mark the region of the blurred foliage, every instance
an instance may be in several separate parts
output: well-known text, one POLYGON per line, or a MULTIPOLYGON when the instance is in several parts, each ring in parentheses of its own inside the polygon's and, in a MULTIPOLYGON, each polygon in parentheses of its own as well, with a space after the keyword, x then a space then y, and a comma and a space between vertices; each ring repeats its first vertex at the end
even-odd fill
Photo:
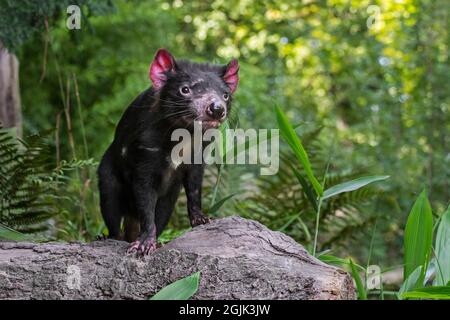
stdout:
POLYGON ((33 135, 23 140, 16 139, 11 132, 0 127, 0 223, 19 231, 24 232, 37 232, 46 230, 48 226, 45 221, 56 214, 58 210, 53 206, 52 195, 57 183, 51 167, 48 162, 50 150, 40 135, 33 135))
MULTIPOLYGON (((55 166, 63 160, 99 158, 113 138, 115 126, 126 107, 137 94, 149 86, 148 67, 155 51, 160 47, 166 47, 177 57, 224 63, 234 57, 240 58, 241 78, 234 105, 233 119, 242 128, 276 128, 272 105, 281 105, 293 123, 302 124, 297 131, 302 135, 322 127, 322 132, 305 144, 319 177, 324 174, 328 161, 332 159, 329 170, 335 175, 328 186, 361 173, 392 175, 382 191, 373 189, 339 197, 327 204, 322 225, 325 229, 321 244, 335 251, 366 259, 369 247, 373 245, 372 262, 391 264, 401 262, 402 231, 410 205, 417 196, 417 190, 427 189, 434 212, 442 212, 449 200, 450 65, 448 57, 450 3, 446 0, 351 1, 347 0, 290 1, 222 0, 200 1, 112 1, 115 11, 103 16, 90 11, 89 20, 83 20, 81 30, 66 30, 64 12, 32 15, 38 22, 48 15, 50 29, 17 37, 17 45, 29 38, 19 50, 21 91, 26 132, 56 128, 54 151, 55 166), (354 219, 350 222, 340 218, 341 213, 354 219)), ((280 228, 300 241, 306 241, 307 235, 297 222, 285 225, 303 209, 301 216, 307 226, 314 222, 302 202, 302 195, 292 174, 285 176, 286 166, 274 177, 258 177, 256 168, 248 166, 227 166, 220 183, 218 199, 239 191, 239 195, 231 199, 218 211, 217 216, 246 211, 247 217, 259 219, 275 230, 280 228), (298 194, 296 202, 282 201, 286 193, 298 194)), ((98 210, 95 176, 92 168, 75 178, 67 191, 77 200, 58 223, 66 238, 90 239, 103 227, 98 210)), ((188 226, 181 200, 167 235, 176 234, 188 226)), ((205 189, 205 207, 209 204, 217 173, 213 166, 207 173, 205 189)), ((14 17, 9 17, 0 27, 14 25, 14 17)))
POLYGON ((114 8, 112 2, 103 0, 99 1, 91 0, 42 0, 38 1, 28 0, 17 1, 13 0, 0 0, 0 38, 2 42, 9 50, 14 51, 22 44, 36 33, 47 29, 49 20, 54 21, 65 13, 66 9, 69 5, 77 5, 83 8, 86 13, 81 17, 88 23, 86 17, 90 15, 98 15, 108 13, 114 8))
MULTIPOLYGON (((292 154, 281 152, 279 173, 274 177, 262 177, 257 180, 253 189, 247 190, 246 194, 240 197, 248 201, 241 201, 237 207, 241 216, 255 219, 279 231, 285 232, 297 239, 312 253, 314 229, 317 206, 313 206, 307 197, 305 191, 292 171, 292 166, 300 173, 298 162, 292 154)), ((321 208, 320 219, 320 236, 319 240, 320 246, 318 251, 329 250, 337 251, 343 254, 353 254, 351 244, 362 240, 360 235, 368 235, 367 231, 372 229, 374 223, 378 218, 388 220, 386 216, 379 216, 377 210, 371 210, 371 206, 389 198, 383 194, 383 189, 373 187, 342 194, 323 204, 321 208)), ((328 158, 317 157, 323 153, 322 146, 318 143, 317 136, 319 132, 316 130, 303 136, 303 142, 308 144, 313 152, 315 157, 311 157, 312 165, 319 176, 324 176, 326 165, 321 161, 328 158)), ((327 177, 325 187, 336 185, 362 175, 362 172, 327 172, 327 177)), ((310 190, 312 186, 308 183, 310 190)))
MULTIPOLYGON (((54 234, 50 227, 55 224, 55 218, 59 215, 65 215, 82 196, 73 197, 74 191, 70 189, 76 186, 76 181, 69 172, 76 170, 83 170, 87 167, 97 165, 91 160, 63 161, 55 168, 52 160, 51 149, 49 142, 49 132, 31 135, 23 139, 16 138, 10 130, 4 129, 0 125, 0 224, 24 233, 33 233, 49 231, 46 235, 51 238, 54 234)), ((71 218, 64 219, 65 226, 61 227, 61 232, 68 229, 71 223, 71 218)), ((74 235, 68 239, 75 239, 74 235)))

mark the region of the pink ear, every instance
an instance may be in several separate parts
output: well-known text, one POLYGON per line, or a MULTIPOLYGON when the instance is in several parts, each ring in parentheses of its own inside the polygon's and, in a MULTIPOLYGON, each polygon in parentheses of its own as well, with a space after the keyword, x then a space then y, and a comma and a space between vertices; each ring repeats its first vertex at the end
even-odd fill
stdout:
POLYGON ((153 87, 157 90, 161 89, 164 85, 167 79, 166 73, 170 71, 174 71, 175 67, 175 61, 172 55, 165 49, 159 49, 156 54, 154 59, 150 67, 149 76, 153 84, 153 87))
POLYGON ((238 83, 239 79, 238 70, 239 72, 239 65, 237 60, 233 59, 226 67, 225 74, 224 72, 223 78, 226 83, 230 89, 232 94, 233 93, 234 93, 237 88, 238 83))

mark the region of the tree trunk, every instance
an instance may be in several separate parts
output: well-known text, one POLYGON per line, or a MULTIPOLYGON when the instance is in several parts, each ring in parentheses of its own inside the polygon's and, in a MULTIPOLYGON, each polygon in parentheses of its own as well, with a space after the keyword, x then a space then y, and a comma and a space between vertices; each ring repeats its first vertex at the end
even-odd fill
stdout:
POLYGON ((166 285, 198 271, 201 273, 199 289, 192 299, 355 299, 355 292, 352 279, 349 274, 335 267, 326 264, 309 255, 303 247, 283 233, 271 231, 256 221, 235 217, 229 217, 215 220, 209 224, 197 227, 182 236, 163 246, 147 257, 126 256, 125 252, 128 244, 124 242, 111 240, 93 242, 89 244, 77 243, 48 243, 44 244, 4 241, 0 243, 0 299, 148 299, 166 285))
POLYGON ((22 124, 21 109, 19 85, 19 64, 16 56, 8 51, 0 41, 0 122, 4 128, 16 128, 16 133, 18 137, 21 137, 22 131, 22 124))

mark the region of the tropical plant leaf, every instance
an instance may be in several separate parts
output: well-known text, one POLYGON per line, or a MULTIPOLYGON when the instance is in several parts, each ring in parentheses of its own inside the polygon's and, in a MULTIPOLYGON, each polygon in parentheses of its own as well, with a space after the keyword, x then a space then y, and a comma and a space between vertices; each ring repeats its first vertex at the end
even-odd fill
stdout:
POLYGON ((355 282, 356 287, 358 295, 358 299, 361 300, 367 300, 367 294, 361 278, 357 270, 355 265, 352 260, 353 259, 349 259, 349 264, 351 271, 352 276, 355 282))
POLYGON ((322 196, 323 192, 323 188, 314 175, 312 169, 311 164, 309 160, 308 155, 305 150, 300 139, 295 131, 289 122, 286 116, 279 106, 275 106, 276 116, 279 128, 283 136, 289 145, 299 161, 302 165, 306 173, 306 174, 318 196, 322 196))
POLYGON ((21 241, 27 240, 28 238, 27 236, 23 234, 5 226, 0 224, 0 239, 6 240, 21 241))
POLYGON ((442 286, 450 281, 450 205, 442 216, 439 224, 436 239, 435 251, 436 259, 436 277, 434 283, 435 286, 442 286))
MULTIPOLYGON (((241 216, 257 220, 275 230, 281 230, 308 247, 312 240, 309 231, 314 229, 316 207, 310 202, 316 197, 315 193, 304 172, 301 173, 308 186, 312 196, 308 198, 307 192, 293 171, 293 166, 298 173, 301 166, 293 152, 280 150, 280 165, 277 175, 271 176, 259 176, 256 181, 256 187, 246 191, 245 201, 233 201, 234 210, 239 212, 241 216)), ((371 211, 367 205, 373 202, 374 198, 381 195, 383 191, 375 187, 370 186, 346 193, 339 194, 322 204, 320 217, 321 235, 319 245, 319 250, 341 246, 348 246, 350 240, 354 242, 359 240, 375 221, 376 213, 371 211), (339 216, 335 214, 339 211, 339 216)), ((321 162, 322 151, 317 132, 315 135, 307 133, 304 137, 304 142, 312 152, 310 158, 312 166, 316 168, 325 167, 325 163, 321 162)), ((327 179, 328 183, 335 185, 351 180, 362 174, 357 171, 352 173, 330 172, 327 179)))
POLYGON ((404 280, 401 286, 397 295, 398 299, 402 299, 404 293, 409 291, 413 289, 417 284, 421 276, 422 272, 422 266, 418 266, 407 278, 404 278, 404 280))
POLYGON ((407 298, 430 299, 441 299, 450 300, 450 286, 431 286, 429 287, 419 288, 413 291, 410 291, 402 293, 402 298, 407 298))
POLYGON ((230 199, 237 194, 231 194, 227 196, 216 202, 213 206, 208 209, 208 213, 214 213, 218 211, 225 203, 226 201, 230 199))
POLYGON ((226 151, 227 140, 226 142, 227 137, 226 133, 227 131, 230 127, 229 121, 227 119, 219 128, 220 133, 221 141, 218 142, 219 152, 220 156, 224 161, 226 158, 227 149, 226 151))
POLYGON ((432 243, 432 231, 433 227, 432 222, 432 212, 425 190, 418 197, 409 214, 405 230, 404 243, 404 279, 408 278, 414 270, 421 266, 422 268, 421 274, 415 286, 422 287, 430 256, 432 243))
POLYGON ((363 177, 336 185, 331 187, 324 191, 322 198, 324 200, 339 194, 356 190, 361 188, 371 183, 378 181, 384 180, 389 178, 389 176, 366 176, 368 177, 363 177))
POLYGON ((181 279, 167 286, 162 289, 152 297, 151 296, 150 300, 186 300, 190 298, 197 292, 199 283, 200 276, 200 272, 196 272, 196 273, 181 279))
POLYGON ((298 180, 302 187, 302 188, 304 191, 307 198, 313 207, 314 210, 317 211, 318 205, 312 189, 311 188, 308 184, 307 182, 300 173, 293 165, 292 167, 292 171, 293 169, 294 174, 298 180))
MULTIPOLYGON (((349 259, 346 259, 338 257, 331 255, 324 254, 317 256, 318 259, 328 264, 338 266, 350 266, 349 259)), ((352 262, 354 266, 362 271, 365 271, 365 268, 358 264, 352 262)))

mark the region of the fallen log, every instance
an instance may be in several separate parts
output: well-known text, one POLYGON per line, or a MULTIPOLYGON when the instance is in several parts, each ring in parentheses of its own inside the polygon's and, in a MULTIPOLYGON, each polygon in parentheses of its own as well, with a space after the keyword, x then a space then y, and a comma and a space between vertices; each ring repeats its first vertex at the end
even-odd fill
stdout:
POLYGON ((325 264, 308 254, 305 249, 291 238, 281 232, 273 232, 258 222, 237 217, 230 217, 214 220, 209 224, 196 227, 182 236, 156 250, 152 255, 145 257, 126 256, 127 243, 113 240, 97 241, 90 243, 40 243, 0 241, 0 299, 148 299, 166 285, 200 270, 201 275, 199 289, 192 299, 355 299, 355 292, 353 282, 349 274, 337 268, 325 264))

